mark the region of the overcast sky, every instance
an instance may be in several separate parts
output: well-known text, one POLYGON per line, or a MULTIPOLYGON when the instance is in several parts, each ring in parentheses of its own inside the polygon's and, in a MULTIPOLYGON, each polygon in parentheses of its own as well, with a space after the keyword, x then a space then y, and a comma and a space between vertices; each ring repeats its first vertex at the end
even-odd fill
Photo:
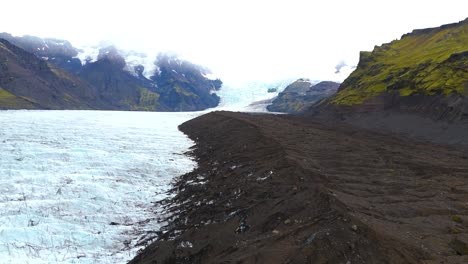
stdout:
POLYGON ((67 39, 77 46, 108 41, 121 48, 143 51, 154 54, 160 51, 172 51, 196 63, 206 66, 222 78, 229 80, 278 80, 286 78, 305 77, 320 80, 334 80, 342 78, 334 73, 336 65, 343 61, 353 66, 357 63, 360 50, 371 50, 376 45, 391 41, 416 28, 433 27, 462 20, 468 16, 468 0, 388 0, 384 1, 350 0, 305 1, 293 0, 280 1, 230 0, 168 0, 164 1, 136 0, 116 0, 112 1, 94 0, 29 0, 2 1, 2 13, 0 17, 0 31, 20 35, 26 34, 67 39))

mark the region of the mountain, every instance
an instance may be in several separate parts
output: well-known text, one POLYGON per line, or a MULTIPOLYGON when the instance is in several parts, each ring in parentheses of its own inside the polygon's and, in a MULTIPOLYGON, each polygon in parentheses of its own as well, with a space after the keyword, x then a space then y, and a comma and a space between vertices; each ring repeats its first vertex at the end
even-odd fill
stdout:
MULTIPOLYGON (((98 57, 81 60, 77 57, 81 51, 71 45, 69 41, 54 39, 43 39, 32 36, 15 37, 7 33, 0 33, 4 49, 2 49, 3 61, 0 76, 0 84, 2 84, 2 101, 0 101, 0 108, 7 109, 94 109, 117 110, 160 111, 195 111, 217 106, 220 98, 214 93, 221 88, 222 83, 219 79, 213 80, 208 78, 209 71, 203 67, 179 59, 174 56, 161 54, 155 61, 156 70, 149 79, 144 75, 145 67, 140 64, 135 64, 135 52, 123 52, 112 46, 100 48, 98 57), (44 71, 48 70, 53 73, 47 75, 44 71), (20 64, 22 68, 10 66, 20 64), (15 83, 10 82, 11 78, 15 78, 15 83)), ((137 53, 140 58, 145 55, 137 53)))
POLYGON ((344 115, 348 113, 384 111, 394 110, 406 113, 417 114, 429 117, 436 120, 454 121, 468 119, 468 19, 460 22, 439 27, 417 30, 402 36, 400 40, 396 40, 381 46, 376 46, 372 52, 361 52, 359 63, 356 70, 345 80, 336 94, 323 102, 311 111, 334 111, 344 115))
POLYGON ((177 111, 195 111, 217 106, 221 99, 214 93, 222 87, 222 82, 218 79, 212 80, 206 77, 209 71, 199 66, 186 61, 181 60, 173 56, 161 54, 157 57, 156 65, 159 67, 154 76, 150 78, 155 81, 157 88, 161 95, 160 100, 162 105, 169 109, 177 111))
POLYGON ((306 110, 316 102, 322 99, 332 95, 337 91, 340 85, 339 83, 327 81, 320 82, 314 85, 309 79, 299 79, 285 88, 285 90, 278 94, 277 98, 273 100, 271 104, 267 106, 267 110, 274 112, 298 113, 306 110))
POLYGON ((140 65, 136 66, 134 70, 136 76, 127 70, 129 66, 116 48, 111 46, 100 50, 97 61, 86 63, 77 75, 97 88, 100 98, 118 109, 127 110, 152 111, 195 111, 217 106, 220 98, 213 92, 218 91, 222 84, 221 80, 212 80, 207 78, 208 71, 202 67, 180 59, 176 57, 162 54, 157 59, 156 64, 158 69, 149 80, 143 75, 144 67, 140 65))
POLYGON ((84 65, 77 75, 95 87, 98 92, 98 97, 109 103, 113 109, 126 110, 153 111, 167 110, 159 106, 159 96, 154 89, 154 84, 143 76, 137 77, 125 70, 126 64, 125 59, 120 55, 115 47, 108 47, 100 50, 100 53, 96 62, 90 62, 84 65))
POLYGON ((5 40, 0 39, 0 109, 106 109, 110 107, 107 103, 101 100, 97 96, 96 88, 81 79, 14 45, 5 40))

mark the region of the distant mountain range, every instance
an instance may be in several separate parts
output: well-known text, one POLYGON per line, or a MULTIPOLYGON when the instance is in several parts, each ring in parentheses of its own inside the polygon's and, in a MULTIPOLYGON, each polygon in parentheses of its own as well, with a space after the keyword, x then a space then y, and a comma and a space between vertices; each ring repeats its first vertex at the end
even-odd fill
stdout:
POLYGON ((118 110, 161 111, 195 111, 217 106, 220 99, 215 93, 222 85, 221 80, 206 77, 209 71, 205 68, 169 55, 161 54, 155 59, 155 71, 150 74, 149 79, 144 75, 145 69, 143 65, 136 65, 129 63, 123 53, 113 46, 101 48, 99 54, 95 60, 90 59, 82 61, 77 57, 81 50, 72 46, 68 41, 53 39, 43 39, 31 36, 15 37, 7 33, 0 33, 0 109, 95 109, 118 110))
MULTIPOLYGON (((92 57, 86 58, 82 50, 74 47, 68 41, 55 39, 43 39, 31 36, 15 37, 6 33, 0 33, 0 109, 95 109, 161 111, 195 111, 217 106, 220 100, 216 93, 222 85, 221 80, 208 78, 209 71, 205 68, 166 54, 160 54, 154 61, 154 69, 147 69, 134 58, 144 58, 142 54, 125 53, 112 46, 100 48, 92 57)), ((304 112, 326 116, 333 116, 344 119, 365 113, 384 113, 415 114, 433 119, 454 122, 468 119, 468 19, 460 22, 435 28, 416 30, 395 41, 375 47, 372 52, 361 52, 358 66, 342 84, 323 82, 315 85, 304 79, 297 80, 280 93, 267 110, 294 113, 304 112)))

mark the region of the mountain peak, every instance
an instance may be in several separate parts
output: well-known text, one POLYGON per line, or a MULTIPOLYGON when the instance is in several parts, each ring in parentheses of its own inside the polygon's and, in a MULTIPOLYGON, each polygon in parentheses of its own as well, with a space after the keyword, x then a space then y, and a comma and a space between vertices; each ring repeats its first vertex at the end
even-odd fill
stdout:
POLYGON ((97 59, 98 61, 102 60, 106 60, 116 65, 122 69, 126 66, 126 62, 124 58, 115 46, 107 46, 109 47, 102 48, 99 50, 99 54, 97 59))

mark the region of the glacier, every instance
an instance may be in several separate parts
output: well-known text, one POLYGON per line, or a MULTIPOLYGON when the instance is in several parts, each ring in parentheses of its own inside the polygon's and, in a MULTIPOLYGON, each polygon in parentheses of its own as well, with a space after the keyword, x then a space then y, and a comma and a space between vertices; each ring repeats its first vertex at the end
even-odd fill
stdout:
POLYGON ((295 80, 293 79, 289 79, 273 82, 252 81, 246 82, 231 82, 224 84, 222 88, 216 93, 221 97, 220 105, 215 109, 218 110, 240 111, 253 112, 267 112, 266 106, 270 104, 269 100, 275 97, 295 80), (268 92, 269 89, 274 89, 274 92, 268 92))
POLYGON ((287 85, 288 81, 273 83, 254 82, 241 84, 225 84, 218 93, 222 99, 219 107, 202 112, 165 113, 151 112, 87 111, 0 111, 0 264, 39 263, 125 263, 134 257, 143 245, 138 244, 166 223, 158 221, 165 212, 154 203, 170 196, 167 192, 174 177, 191 171, 198 165, 185 154, 194 143, 178 130, 177 125, 212 110, 265 111, 266 104, 251 104, 254 102, 272 98, 287 85), (275 93, 267 93, 268 88, 277 88, 275 93))
POLYGON ((138 249, 135 245, 147 231, 157 230, 161 224, 157 222, 158 208, 152 203, 167 196, 167 191, 174 176, 190 172, 197 164, 184 154, 194 143, 176 129, 179 124, 194 117, 199 113, 164 113, 85 111, 0 111, 0 257, 1 263, 124 263, 133 257, 138 249))

